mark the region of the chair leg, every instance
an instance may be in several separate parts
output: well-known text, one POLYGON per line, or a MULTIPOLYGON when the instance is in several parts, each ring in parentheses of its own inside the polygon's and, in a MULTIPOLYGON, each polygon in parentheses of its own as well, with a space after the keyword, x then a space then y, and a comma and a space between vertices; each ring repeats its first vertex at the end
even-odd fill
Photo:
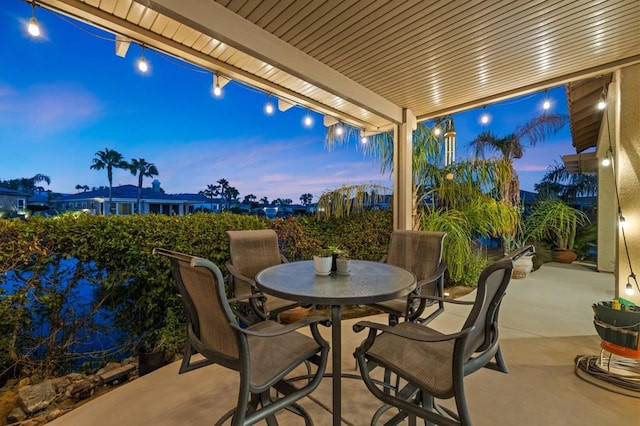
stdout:
POLYGON ((508 369, 505 361, 501 351, 501 349, 498 345, 498 349, 495 356, 496 362, 500 372, 507 373, 508 373, 508 369))

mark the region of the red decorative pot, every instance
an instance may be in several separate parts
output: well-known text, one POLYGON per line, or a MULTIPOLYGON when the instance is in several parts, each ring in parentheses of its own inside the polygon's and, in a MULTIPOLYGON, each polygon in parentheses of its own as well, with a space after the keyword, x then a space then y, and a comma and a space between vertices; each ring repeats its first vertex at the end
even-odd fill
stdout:
POLYGON ((560 263, 570 264, 571 263, 577 259, 577 256, 575 252, 571 250, 555 250, 554 253, 555 260, 560 263))

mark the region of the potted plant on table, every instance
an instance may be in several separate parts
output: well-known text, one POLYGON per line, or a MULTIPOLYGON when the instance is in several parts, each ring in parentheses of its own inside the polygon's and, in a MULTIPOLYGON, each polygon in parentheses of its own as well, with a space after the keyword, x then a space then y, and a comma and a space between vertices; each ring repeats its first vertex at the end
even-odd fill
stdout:
POLYGON ((328 275, 331 273, 333 260, 333 251, 329 248, 317 249, 313 257, 315 273, 318 275, 328 275))
POLYGON ((575 241, 576 232, 577 228, 590 222, 585 213, 570 206, 560 199, 552 198, 538 201, 533 205, 531 214, 527 218, 525 222, 525 232, 529 240, 548 240, 554 244, 555 256, 555 260, 562 263, 571 263, 577 258, 576 254, 573 250, 575 241))
POLYGON ((336 262, 336 270, 338 274, 343 275, 349 275, 351 271, 351 261, 348 252, 345 250, 341 250, 337 257, 336 262))

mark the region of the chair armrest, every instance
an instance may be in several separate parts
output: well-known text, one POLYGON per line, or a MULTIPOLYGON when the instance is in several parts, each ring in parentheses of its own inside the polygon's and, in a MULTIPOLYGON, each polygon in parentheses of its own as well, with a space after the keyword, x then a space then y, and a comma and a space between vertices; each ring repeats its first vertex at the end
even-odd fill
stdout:
POLYGON ((384 255, 383 255, 381 259, 380 258, 379 262, 384 263, 388 262, 387 261, 388 255, 386 254, 384 255))
POLYGON ((227 300, 229 304, 236 302, 252 299, 264 299, 265 297, 263 294, 259 293, 254 293, 256 294, 247 295, 239 297, 232 298, 228 298, 227 300))
POLYGON ((238 273, 233 265, 230 261, 226 261, 228 262, 225 262, 225 266, 228 270, 229 272, 234 278, 242 280, 250 284, 252 288, 259 292, 260 291, 257 286, 254 279, 245 276, 238 273))
POLYGON ((231 327, 239 331, 244 334, 259 337, 273 337, 287 334, 304 326, 318 324, 318 323, 328 327, 331 323, 331 321, 324 317, 320 316, 313 316, 304 318, 298 321, 273 330, 264 330, 256 331, 242 328, 230 322, 231 327))
POLYGON ((353 325, 353 330, 357 333, 366 328, 370 328, 370 336, 372 332, 381 331, 401 337, 420 342, 441 342, 456 339, 470 333, 476 326, 472 326, 464 329, 459 332, 452 334, 431 335, 414 333, 418 329, 408 330, 394 326, 390 326, 369 321, 361 321, 353 325))
POLYGON ((463 305, 472 305, 476 302, 474 301, 465 301, 454 299, 450 299, 442 297, 434 296, 416 296, 416 298, 423 299, 442 301, 446 303, 449 303, 463 305))
POLYGON ((289 263, 288 259, 283 255, 281 253, 280 256, 281 263, 289 263))

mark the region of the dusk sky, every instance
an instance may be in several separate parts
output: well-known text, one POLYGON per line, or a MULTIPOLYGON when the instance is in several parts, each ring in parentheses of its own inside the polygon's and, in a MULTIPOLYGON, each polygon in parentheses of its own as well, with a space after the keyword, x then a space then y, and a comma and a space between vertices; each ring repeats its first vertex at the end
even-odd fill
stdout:
MULTIPOLYGON (((251 193, 260 198, 289 198, 297 203, 302 193, 313 193, 315 202, 321 193, 345 184, 375 183, 391 186, 390 176, 381 174, 379 164, 364 156, 355 143, 328 151, 324 146, 324 128, 321 114, 313 114, 314 124, 309 130, 301 124, 307 109, 298 107, 269 116, 263 112, 267 94, 236 82, 225 85, 221 99, 211 94, 212 73, 148 49, 144 53, 151 66, 151 73, 141 75, 134 65, 142 49, 132 43, 126 58, 115 56, 113 35, 57 15, 39 7, 36 12, 44 34, 38 39, 31 38, 26 31, 26 23, 31 16, 31 5, 18 0, 3 0, 0 15, 0 33, 3 49, 0 62, 0 179, 31 177, 38 173, 49 175, 53 192, 74 193, 77 184, 92 186, 108 185, 106 171, 90 170, 95 153, 106 148, 118 151, 127 159, 142 158, 157 165, 162 186, 168 193, 196 193, 224 177, 240 191, 240 198, 251 193)), ((465 157, 468 142, 485 129, 504 136, 540 113, 545 93, 539 93, 486 106, 493 120, 485 127, 479 123, 480 109, 454 115, 458 139, 458 159, 465 157)), ((531 190, 549 167, 563 155, 574 153, 568 124, 557 136, 526 150, 524 158, 516 161, 522 189, 531 190)), ((552 99, 554 112, 567 114, 565 91, 564 86, 549 90, 546 96, 552 99)), ((112 184, 137 184, 137 179, 127 171, 116 170, 112 184)), ((152 180, 147 178, 144 186, 150 186, 152 180)))

